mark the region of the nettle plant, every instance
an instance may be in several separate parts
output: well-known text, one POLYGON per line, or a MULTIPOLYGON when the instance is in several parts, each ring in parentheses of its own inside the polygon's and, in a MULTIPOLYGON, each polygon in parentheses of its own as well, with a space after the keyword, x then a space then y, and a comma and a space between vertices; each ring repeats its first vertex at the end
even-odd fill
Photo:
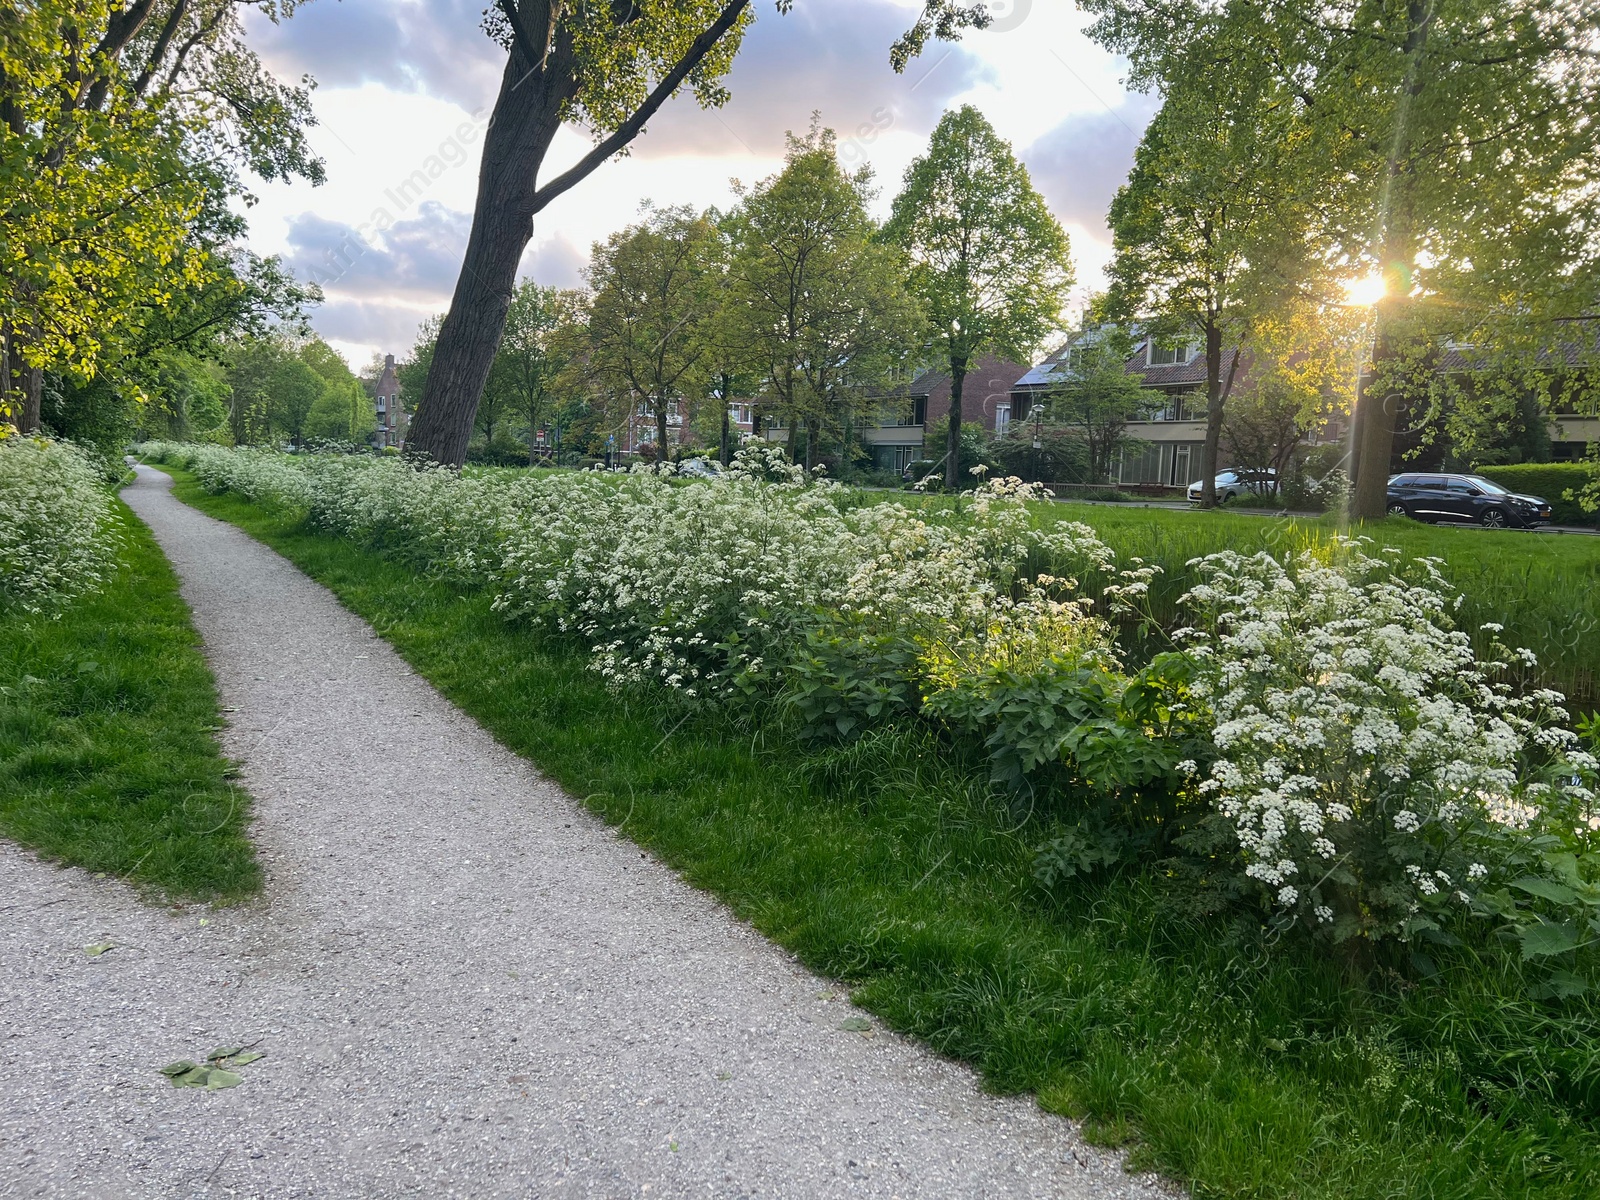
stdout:
POLYGON ((1518 656, 1496 641, 1494 656, 1480 660, 1451 618, 1462 598, 1451 593, 1433 558, 1400 563, 1397 550, 1371 554, 1368 539, 1344 539, 1281 561, 1271 554, 1215 553, 1193 563, 1204 581, 1183 599, 1194 623, 1177 635, 1194 667, 1190 687, 1212 722, 1214 753, 1183 764, 1213 811, 1189 843, 1205 853, 1238 853, 1243 871, 1281 922, 1300 924, 1340 942, 1356 937, 1449 940, 1467 917, 1493 918, 1520 940, 1525 959, 1572 951, 1600 934, 1600 891, 1588 882, 1596 865, 1595 760, 1566 728, 1561 695, 1544 690, 1516 696, 1501 677, 1518 656))

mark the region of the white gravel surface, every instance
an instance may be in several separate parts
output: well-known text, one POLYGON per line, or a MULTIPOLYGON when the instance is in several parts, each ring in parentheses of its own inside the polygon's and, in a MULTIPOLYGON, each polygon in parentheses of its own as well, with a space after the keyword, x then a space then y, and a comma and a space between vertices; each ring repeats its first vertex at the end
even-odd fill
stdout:
POLYGON ((166 476, 144 468, 125 495, 176 564, 231 716, 224 749, 243 761, 267 883, 260 901, 227 910, 152 908, 116 882, 46 865, 7 845, 0 856, 0 1197, 1142 1197, 1174 1194, 1154 1178, 1135 1178, 1029 1099, 986 1096, 972 1072, 886 1031, 842 1032, 849 999, 604 826, 432 690, 362 622, 271 550, 173 500, 166 476), (173 1089, 156 1068, 230 1042, 267 1052, 232 1090, 173 1089), (105 940, 116 948, 92 958, 83 947, 105 940))

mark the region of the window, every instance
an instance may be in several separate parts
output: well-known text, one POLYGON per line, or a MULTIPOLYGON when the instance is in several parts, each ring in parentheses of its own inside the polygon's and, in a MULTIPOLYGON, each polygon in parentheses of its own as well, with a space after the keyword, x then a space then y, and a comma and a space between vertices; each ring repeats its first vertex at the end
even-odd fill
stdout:
POLYGON ((995 430, 996 436, 1005 436, 1011 420, 1011 408, 1009 404, 1003 404, 996 407, 995 418, 995 430))
POLYGON ((1148 366, 1181 365, 1187 363, 1191 357, 1188 345, 1177 345, 1161 346, 1153 338, 1148 345, 1148 366))
POLYGON ((927 396, 912 397, 912 424, 920 426, 926 424, 927 396))

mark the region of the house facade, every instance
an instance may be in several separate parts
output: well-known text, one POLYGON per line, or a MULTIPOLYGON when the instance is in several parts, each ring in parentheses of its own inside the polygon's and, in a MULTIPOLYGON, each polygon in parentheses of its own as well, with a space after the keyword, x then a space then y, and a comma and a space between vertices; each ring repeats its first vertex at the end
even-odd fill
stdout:
MULTIPOLYGON (((1139 335, 1124 370, 1139 377, 1142 386, 1151 393, 1151 404, 1146 418, 1128 422, 1127 433, 1138 445, 1120 454, 1113 478, 1115 485, 1184 488, 1199 477, 1205 434, 1205 356, 1194 343, 1164 344, 1147 335, 1139 335)), ((1019 379, 1014 386, 1012 406, 1015 420, 1026 420, 1045 395, 1072 378, 1076 357, 1098 340, 1096 330, 1081 332, 1019 379)), ((1222 368, 1225 374, 1234 369, 1238 350, 1225 350, 1222 368)), ((1238 367, 1240 380, 1248 371, 1248 359, 1238 367)))
MULTIPOLYGON (((927 445, 926 428, 949 418, 953 380, 948 370, 930 369, 919 371, 905 387, 888 393, 881 399, 878 423, 863 429, 862 438, 871 453, 875 469, 902 472, 912 461, 941 458, 945 448, 927 445)), ((983 428, 992 435, 1003 435, 1013 419, 1014 384, 1027 370, 1026 366, 991 355, 979 356, 964 378, 962 422, 983 428)))
POLYGON ((374 436, 374 443, 379 448, 402 447, 409 422, 400 398, 400 389, 394 355, 388 354, 375 389, 375 399, 377 426, 374 436))

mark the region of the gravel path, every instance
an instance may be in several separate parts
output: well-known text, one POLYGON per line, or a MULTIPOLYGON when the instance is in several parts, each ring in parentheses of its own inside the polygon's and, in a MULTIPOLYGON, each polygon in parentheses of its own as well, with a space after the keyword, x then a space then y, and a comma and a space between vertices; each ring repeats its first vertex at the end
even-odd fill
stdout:
POLYGON ((450 705, 329 593, 244 534, 176 502, 166 476, 144 468, 124 497, 152 528, 179 571, 232 720, 224 748, 244 763, 268 883, 261 901, 228 910, 150 908, 116 882, 44 865, 8 845, 0 853, 0 1196, 123 1197, 1126 1197, 1172 1195, 1150 1178, 1134 1178, 1028 1099, 985 1096, 972 1073, 888 1032, 841 1032, 849 1000, 592 817, 450 705), (171 1088, 156 1068, 227 1043, 254 1043, 267 1057, 241 1069, 243 1085, 215 1092, 171 1088), (83 947, 104 940, 116 947, 96 959, 83 947))

